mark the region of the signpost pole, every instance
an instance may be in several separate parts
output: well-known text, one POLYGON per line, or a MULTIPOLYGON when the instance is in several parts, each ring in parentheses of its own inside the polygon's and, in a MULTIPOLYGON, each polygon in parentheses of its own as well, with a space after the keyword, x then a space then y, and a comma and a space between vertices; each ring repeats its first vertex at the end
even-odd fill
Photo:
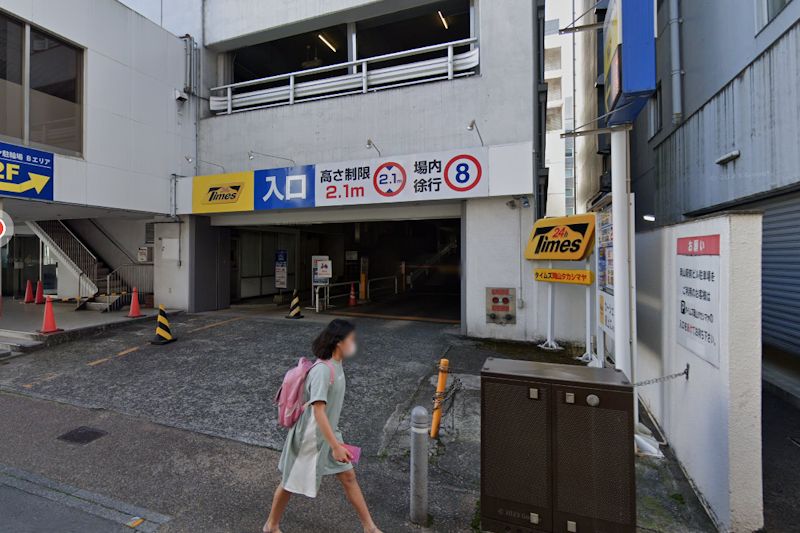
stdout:
POLYGON ((614 282, 614 350, 616 368, 621 369, 631 381, 635 381, 633 362, 631 356, 632 351, 631 340, 631 316, 630 235, 631 227, 630 220, 629 129, 624 128, 611 132, 612 217, 613 226, 614 282))

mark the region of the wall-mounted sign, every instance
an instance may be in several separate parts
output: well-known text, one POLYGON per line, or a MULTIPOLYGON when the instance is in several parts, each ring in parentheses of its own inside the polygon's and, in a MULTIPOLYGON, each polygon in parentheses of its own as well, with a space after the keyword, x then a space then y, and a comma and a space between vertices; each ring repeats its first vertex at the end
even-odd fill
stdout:
POLYGON ((380 203, 454 199, 489 196, 488 152, 486 148, 409 155, 292 167, 195 177, 193 183, 193 213, 236 212, 259 210, 371 204, 380 203))
POLYGON ((719 279, 720 257, 720 235, 708 235, 704 236, 677 238, 676 277, 678 294, 677 339, 678 343, 708 362, 715 366, 719 367, 719 347, 720 283, 719 279))
POLYGON ((254 206, 256 210, 314 207, 315 203, 314 184, 314 165, 306 165, 297 167, 272 169, 268 170, 258 170, 254 172, 255 190, 255 201, 254 206))
POLYGON ((206 213, 252 211, 254 204, 254 189, 253 172, 244 172, 202 176, 195 176, 193 180, 193 189, 192 199, 193 213, 206 213))
POLYGON ((606 106, 610 113, 607 123, 613 125, 632 123, 641 110, 656 87, 655 57, 654 2, 643 0, 610 0, 607 10, 604 25, 604 70, 606 106))
POLYGON ((314 255, 311 257, 312 275, 312 286, 321 285, 328 285, 332 268, 330 264, 329 256, 325 255, 314 255), (321 270, 324 269, 328 275, 322 275, 321 270), (322 263, 328 263, 323 267, 322 263))
POLYGON ((486 287, 486 322, 503 325, 510 325, 516 323, 516 288, 500 288, 486 287))
POLYGON ((561 260, 574 261, 581 260, 591 253, 595 226, 595 214, 584 214, 565 217, 539 219, 535 223, 525 250, 525 258, 533 260, 561 260))
POLYGON ((51 153, 0 142, 0 196, 19 197, 53 201, 54 161, 54 155, 51 153))
POLYGON ((598 291, 597 295, 598 311, 598 324, 600 328, 610 335, 613 335, 614 331, 614 296, 603 291, 598 291))
POLYGON ((586 285, 590 285, 594 282, 593 272, 589 270, 552 269, 551 269, 536 269, 534 273, 534 281, 570 284, 586 285))
POLYGON ((468 151, 453 151, 334 163, 316 164, 316 206, 332 206, 461 198, 487 196, 489 192, 487 172, 488 160, 486 149, 472 149, 468 151))

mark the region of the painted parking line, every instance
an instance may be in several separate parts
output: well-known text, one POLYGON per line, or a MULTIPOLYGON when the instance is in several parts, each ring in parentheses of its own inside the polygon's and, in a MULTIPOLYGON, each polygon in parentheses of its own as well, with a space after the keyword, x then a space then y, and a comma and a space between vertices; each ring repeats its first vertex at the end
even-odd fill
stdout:
MULTIPOLYGON (((92 367, 100 365, 110 361, 115 358, 120 358, 137 351, 149 345, 147 344, 131 347, 124 349, 113 356, 101 358, 86 363, 87 365, 92 367)), ((246 316, 240 316, 210 324, 189 330, 188 332, 192 333, 209 329, 247 318, 246 316)))

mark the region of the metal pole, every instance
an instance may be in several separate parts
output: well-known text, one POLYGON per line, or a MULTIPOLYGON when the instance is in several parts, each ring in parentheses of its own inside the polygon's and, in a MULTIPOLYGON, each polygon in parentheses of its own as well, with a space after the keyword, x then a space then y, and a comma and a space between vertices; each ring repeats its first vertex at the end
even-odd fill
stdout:
POLYGON ((616 368, 621 369, 632 381, 631 339, 630 286, 630 238, 629 179, 629 130, 611 131, 612 214, 613 227, 614 291, 614 356, 616 368))
POLYGON ((421 406, 416 406, 411 412, 410 459, 410 518, 413 523, 420 525, 426 525, 428 521, 428 426, 429 420, 427 410, 421 406))

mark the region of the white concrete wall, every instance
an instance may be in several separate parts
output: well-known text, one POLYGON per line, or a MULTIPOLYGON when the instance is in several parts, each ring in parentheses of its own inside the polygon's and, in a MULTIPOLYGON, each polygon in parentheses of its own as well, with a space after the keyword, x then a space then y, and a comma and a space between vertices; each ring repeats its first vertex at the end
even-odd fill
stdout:
MULTIPOLYGON (((499 198, 466 200, 464 209, 465 241, 466 258, 461 270, 466 279, 465 302, 466 315, 465 334, 476 337, 515 340, 540 340, 546 337, 547 315, 547 284, 533 282, 533 272, 537 264, 524 258, 524 249, 533 224, 532 209, 511 209, 505 204, 510 198, 499 198), (518 300, 517 321, 515 325, 486 324, 485 293, 487 287, 503 287, 516 288, 518 300)), ((556 286, 556 295, 555 332, 558 340, 581 342, 583 338, 584 324, 584 289, 580 287, 556 286)))
POLYGON ((171 173, 193 174, 193 166, 184 159, 184 155, 195 156, 195 117, 192 105, 176 103, 173 90, 184 87, 184 48, 181 40, 115 0, 0 0, 1 9, 75 43, 84 48, 84 157, 55 156, 54 200, 74 204, 117 208, 147 212, 169 213, 169 177, 171 173))
POLYGON ((751 532, 763 527, 761 453, 761 263, 761 214, 738 214, 717 216, 637 234, 637 277, 638 361, 635 380, 644 380, 680 371, 688 362, 691 366, 689 381, 681 379, 640 388, 639 394, 657 420, 677 457, 704 500, 722 531, 751 532), (719 328, 720 360, 718 369, 676 342, 678 308, 676 270, 676 243, 678 237, 721 234, 719 328))

